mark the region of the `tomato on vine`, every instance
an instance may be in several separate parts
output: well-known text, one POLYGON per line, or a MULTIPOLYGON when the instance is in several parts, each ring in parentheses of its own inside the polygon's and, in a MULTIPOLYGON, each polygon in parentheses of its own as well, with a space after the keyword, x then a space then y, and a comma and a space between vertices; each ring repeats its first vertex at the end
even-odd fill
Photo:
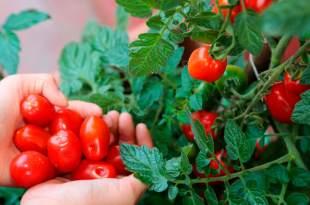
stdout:
POLYGON ((284 80, 285 90, 287 96, 291 103, 295 104, 294 105, 298 102, 302 100, 301 96, 299 95, 310 89, 310 85, 306 85, 300 84, 300 78, 294 81, 291 80, 291 76, 290 74, 286 72, 284 76, 284 80))
POLYGON ((223 61, 217 60, 213 60, 209 53, 210 46, 204 46, 194 50, 189 59, 188 65, 188 69, 189 73, 194 79, 201 80, 211 83, 211 82, 215 82, 217 80, 222 76, 225 71, 227 63, 227 58, 223 61))
MULTIPOLYGON (((240 5, 236 5, 231 11, 231 13, 230 18, 232 23, 234 23, 234 20, 237 15, 241 12, 241 8, 240 5)), ((230 5, 228 1, 229 0, 220 0, 218 1, 220 6, 225 6, 230 5)), ((226 18, 229 9, 221 9, 221 10, 223 14, 224 18, 226 18)), ((212 8, 212 12, 217 13, 219 13, 217 6, 218 5, 214 5, 213 10, 212 8)))
MULTIPOLYGON (((274 3, 274 0, 244 0, 244 3, 246 8, 250 8, 258 12, 259 14, 266 10, 269 6, 274 3)), ((241 10, 243 11, 242 7, 241 5, 241 10)))

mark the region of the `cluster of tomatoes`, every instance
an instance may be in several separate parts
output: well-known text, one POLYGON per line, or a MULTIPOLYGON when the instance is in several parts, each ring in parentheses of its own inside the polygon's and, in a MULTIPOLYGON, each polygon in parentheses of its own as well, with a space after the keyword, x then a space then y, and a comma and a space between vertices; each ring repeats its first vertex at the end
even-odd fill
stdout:
POLYGON ((16 147, 22 152, 11 161, 10 168, 10 174, 15 183, 22 187, 31 187, 35 185, 54 178, 56 176, 64 175, 71 172, 71 176, 72 180, 83 180, 103 178, 116 178, 117 174, 127 175, 131 173, 126 170, 121 158, 119 145, 110 147, 110 134, 108 126, 100 117, 94 116, 90 116, 84 119, 74 110, 66 109, 61 109, 56 112, 55 108, 45 97, 35 94, 31 94, 24 99, 20 105, 21 112, 29 123, 15 131, 13 139, 16 147), (48 127, 48 131, 44 128, 48 127))

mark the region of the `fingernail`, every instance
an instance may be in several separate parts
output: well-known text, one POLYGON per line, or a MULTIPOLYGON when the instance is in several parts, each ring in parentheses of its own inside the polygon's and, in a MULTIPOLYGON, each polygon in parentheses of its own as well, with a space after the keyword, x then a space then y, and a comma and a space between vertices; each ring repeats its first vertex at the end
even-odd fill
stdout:
POLYGON ((58 91, 60 96, 64 103, 68 104, 68 102, 67 98, 64 94, 64 93, 59 90, 60 91, 58 91))

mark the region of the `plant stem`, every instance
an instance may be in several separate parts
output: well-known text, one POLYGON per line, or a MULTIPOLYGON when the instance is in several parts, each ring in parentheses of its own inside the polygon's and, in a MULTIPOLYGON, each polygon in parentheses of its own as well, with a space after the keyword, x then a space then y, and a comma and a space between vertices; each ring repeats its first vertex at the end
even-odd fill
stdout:
POLYGON ((159 102, 159 107, 157 111, 156 112, 155 117, 152 124, 152 129, 151 127, 150 133, 152 134, 154 127, 155 129, 156 123, 158 120, 160 114, 163 108, 163 99, 165 98, 161 98, 159 102))
POLYGON ((220 163, 219 159, 216 157, 214 153, 211 153, 212 156, 214 160, 218 163, 220 168, 224 171, 227 176, 230 176, 230 174, 226 168, 221 164, 223 163, 220 163))
POLYGON ((216 5, 220 16, 222 20, 224 20, 224 16, 220 8, 220 6, 218 0, 215 0, 216 5))
POLYGON ((305 52, 309 49, 310 45, 310 41, 307 42, 301 47, 300 48, 293 56, 293 57, 290 58, 290 65, 292 65, 295 60, 299 57, 305 52))
MULTIPOLYGON (((306 64, 308 63, 308 56, 307 52, 304 52, 301 56, 302 62, 306 64)), ((301 47, 305 44, 305 41, 299 39, 300 48, 301 47)))
POLYGON ((273 50, 271 60, 270 69, 271 69, 278 66, 282 62, 284 55, 285 52, 289 44, 293 38, 294 37, 288 34, 285 34, 281 39, 278 44, 276 48, 273 50))
MULTIPOLYGON (((284 202, 284 199, 286 191, 288 184, 287 182, 286 184, 282 184, 282 189, 279 197, 280 199, 279 198, 279 203, 277 204, 282 204, 280 203, 284 202)), ((291 167, 291 162, 290 160, 287 167, 288 171, 290 171, 291 167)))
POLYGON ((184 17, 185 21, 187 20, 188 16, 181 10, 177 12, 179 12, 179 14, 180 14, 184 17))
POLYGON ((227 25, 230 20, 231 10, 231 8, 229 8, 227 15, 223 24, 222 25, 218 36, 220 36, 224 30, 225 30, 227 25))

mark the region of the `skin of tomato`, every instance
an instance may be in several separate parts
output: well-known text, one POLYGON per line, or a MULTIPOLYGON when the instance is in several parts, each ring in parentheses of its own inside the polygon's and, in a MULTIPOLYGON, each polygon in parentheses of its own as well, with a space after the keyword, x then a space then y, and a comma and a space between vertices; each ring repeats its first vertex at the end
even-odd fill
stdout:
MULTIPOLYGON (((206 135, 211 134, 214 140, 218 139, 221 135, 222 134, 221 130, 217 136, 214 136, 214 130, 211 129, 211 127, 214 123, 215 119, 219 116, 215 113, 209 112, 201 110, 192 114, 194 120, 199 120, 204 126, 206 131, 206 135)), ((182 124, 182 127, 184 135, 190 140, 194 141, 194 135, 191 129, 191 126, 189 125, 182 124)))
POLYGON ((72 132, 68 130, 60 130, 49 138, 47 144, 48 154, 48 158, 55 168, 63 172, 70 172, 77 168, 79 164, 82 157, 82 151, 81 144, 77 136, 72 132))
POLYGON ((55 115, 55 109, 54 105, 49 102, 45 97, 36 94, 32 94, 28 96, 21 102, 20 107, 21 112, 26 119, 30 124, 36 125, 42 127, 46 127, 53 118, 55 115))
POLYGON ((26 151, 36 151, 46 156, 47 156, 47 142, 50 136, 51 136, 49 132, 42 128, 34 125, 28 124, 16 130, 13 137, 14 142, 16 146, 19 150, 23 152, 26 151))
POLYGON ((22 187, 28 188, 43 182, 51 179, 54 178, 55 174, 55 170, 54 168, 47 157, 35 151, 27 151, 21 153, 15 157, 12 161, 10 165, 10 174, 14 182, 18 185, 22 187))
POLYGON ((82 149, 83 153, 87 159, 92 160, 100 160, 104 158, 107 154, 109 149, 110 141, 110 134, 109 129, 106 123, 100 118, 96 116, 88 116, 84 121, 81 126, 80 133, 80 140, 82 145, 82 149))
POLYGON ((215 82, 217 89, 222 93, 227 95, 231 95, 232 94, 229 90, 229 86, 230 82, 234 82, 236 85, 236 90, 240 93, 244 91, 247 87, 248 83, 248 78, 246 72, 240 67, 232 65, 228 65, 224 73, 220 79, 215 82))
POLYGON ((271 92, 270 94, 265 96, 265 101, 269 109, 271 114, 274 118, 280 122, 285 123, 293 123, 291 119, 291 116, 294 109, 294 104, 290 102, 285 92, 284 83, 285 82, 280 81, 271 87, 271 92))
POLYGON ((83 119, 76 111, 68 109, 61 109, 59 110, 58 110, 53 119, 50 123, 49 126, 49 130, 51 134, 53 134, 60 130, 68 130, 72 131, 78 138, 81 125, 83 123, 83 119))
POLYGON ((222 76, 225 71, 227 63, 227 59, 226 58, 223 62, 219 60, 213 60, 211 56, 210 56, 208 52, 210 48, 210 46, 203 46, 193 51, 189 59, 188 65, 188 69, 189 73, 194 79, 201 80, 211 83, 211 82, 215 82, 217 80, 222 76))
MULTIPOLYGON (((240 5, 237 5, 232 9, 230 18, 232 23, 234 23, 234 20, 238 13, 239 14, 241 12, 241 8, 240 5)), ((229 0, 219 0, 219 5, 221 6, 230 5, 228 1, 229 0)), ((229 9, 221 9, 222 12, 224 16, 225 19, 226 17, 229 9)), ((212 10, 212 12, 217 13, 219 13, 218 10, 217 6, 215 4, 212 10)))
MULTIPOLYGON (((269 6, 274 3, 274 0, 244 0, 245 6, 247 8, 251 8, 259 13, 259 14, 266 10, 269 6)), ((243 11, 242 5, 241 7, 241 11, 243 11)))
POLYGON ((116 145, 109 148, 109 151, 106 157, 106 162, 114 166, 114 167, 117 171, 117 174, 124 175, 129 175, 131 172, 125 169, 126 165, 124 165, 122 160, 121 157, 120 150, 120 146, 118 145, 116 145))
POLYGON ((310 85, 305 85, 298 83, 300 82, 300 78, 294 81, 291 80, 291 76, 290 74, 286 72, 284 76, 284 79, 285 91, 288 98, 294 105, 298 102, 302 100, 301 96, 299 95, 305 92, 310 89, 310 85))
POLYGON ((206 82, 202 82, 198 87, 196 90, 196 93, 200 93, 202 95, 203 103, 202 107, 205 109, 211 108, 217 105, 218 103, 219 102, 215 99, 217 98, 219 101, 220 95, 220 94, 215 85, 216 84, 206 82))
POLYGON ((82 159, 78 167, 71 173, 72 179, 73 180, 89 180, 93 179, 110 178, 116 178, 117 174, 117 172, 115 168, 110 164, 106 162, 98 160, 96 161, 86 159, 82 159))
MULTIPOLYGON (((221 151, 220 151, 216 153, 215 152, 215 156, 220 162, 227 170, 230 174, 233 173, 234 173, 234 171, 233 167, 229 167, 229 169, 221 158, 221 151)), ((197 169, 197 165, 195 162, 194 167, 194 174, 198 177, 203 178, 207 178, 205 174, 203 173, 199 173, 197 169)), ((219 165, 215 160, 211 160, 210 163, 210 167, 215 169, 219 169, 219 165)), ((215 175, 209 174, 209 178, 213 178, 217 177, 224 176, 226 175, 224 171, 222 169, 219 174, 215 175)), ((214 181, 207 184, 212 185, 222 184, 224 182, 220 181, 214 181)), ((223 152, 223 157, 226 157, 227 155, 227 151, 225 150, 224 154, 223 152)))

